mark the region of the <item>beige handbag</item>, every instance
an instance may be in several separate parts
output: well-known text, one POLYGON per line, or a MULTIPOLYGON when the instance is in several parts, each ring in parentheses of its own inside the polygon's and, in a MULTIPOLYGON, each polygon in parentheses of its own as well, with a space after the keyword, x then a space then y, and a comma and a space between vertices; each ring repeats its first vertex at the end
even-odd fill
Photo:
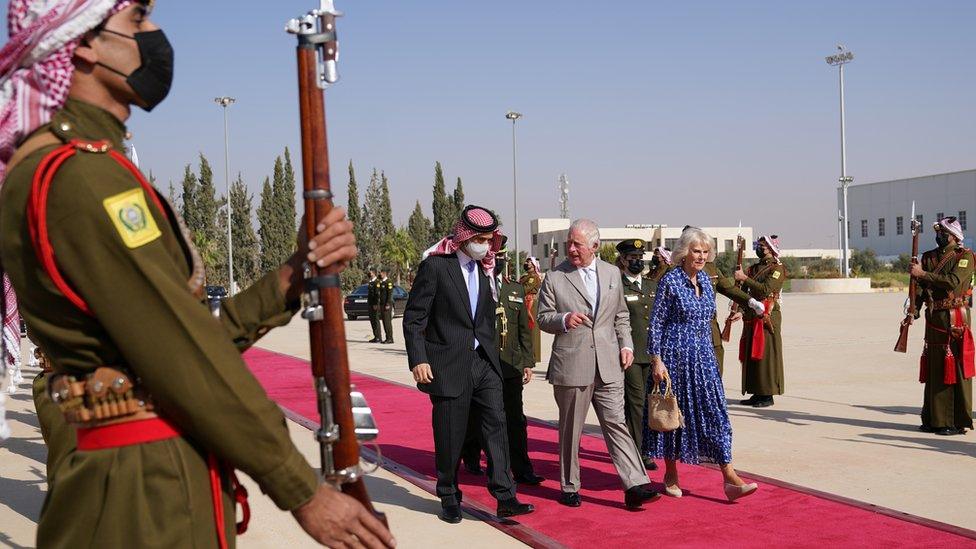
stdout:
POLYGON ((652 430, 660 432, 669 432, 684 426, 684 419, 673 391, 669 374, 665 371, 664 377, 666 386, 663 395, 660 391, 660 383, 654 383, 654 387, 648 397, 648 427, 652 430))

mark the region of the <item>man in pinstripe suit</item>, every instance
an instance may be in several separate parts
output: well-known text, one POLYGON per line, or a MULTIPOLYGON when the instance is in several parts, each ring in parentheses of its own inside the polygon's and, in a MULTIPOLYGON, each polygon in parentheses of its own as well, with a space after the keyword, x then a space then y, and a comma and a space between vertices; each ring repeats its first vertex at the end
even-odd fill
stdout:
POLYGON ((493 277, 494 255, 501 246, 502 238, 495 215, 488 210, 477 206, 469 206, 464 209, 452 233, 426 252, 410 292, 404 314, 403 327, 410 368, 419 389, 429 395, 432 403, 432 418, 437 476, 436 490, 442 504, 441 519, 449 523, 461 522, 461 495, 456 478, 471 408, 477 408, 488 462, 488 489, 498 501, 497 513, 500 518, 533 512, 533 506, 519 502, 515 496, 515 485, 509 473, 509 453, 503 402, 502 375, 496 338, 495 313, 498 289, 493 277))

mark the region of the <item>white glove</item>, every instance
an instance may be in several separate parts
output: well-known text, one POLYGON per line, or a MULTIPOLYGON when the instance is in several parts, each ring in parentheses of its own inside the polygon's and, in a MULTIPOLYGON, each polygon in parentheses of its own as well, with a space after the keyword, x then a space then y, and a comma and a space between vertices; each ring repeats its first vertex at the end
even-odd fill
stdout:
POLYGON ((765 312, 765 307, 762 302, 758 301, 754 298, 750 298, 748 302, 748 306, 758 315, 763 315, 765 312))

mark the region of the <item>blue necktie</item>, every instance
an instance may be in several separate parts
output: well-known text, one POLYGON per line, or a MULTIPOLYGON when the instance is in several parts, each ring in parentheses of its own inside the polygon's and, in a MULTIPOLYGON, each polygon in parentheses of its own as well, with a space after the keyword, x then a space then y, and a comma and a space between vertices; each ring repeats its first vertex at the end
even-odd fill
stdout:
POLYGON ((475 318, 478 299, 478 289, 479 289, 477 273, 475 271, 476 261, 471 261, 467 264, 468 278, 467 283, 470 306, 471 319, 475 318))

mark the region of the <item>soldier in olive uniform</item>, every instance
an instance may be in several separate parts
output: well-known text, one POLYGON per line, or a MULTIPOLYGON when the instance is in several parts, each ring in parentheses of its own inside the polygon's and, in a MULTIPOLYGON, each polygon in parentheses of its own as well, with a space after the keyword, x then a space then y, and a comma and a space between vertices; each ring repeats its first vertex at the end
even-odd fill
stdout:
POLYGON ((388 344, 393 344, 392 321, 394 310, 394 282, 388 278, 388 269, 381 267, 378 285, 378 300, 383 328, 386 337, 381 343, 388 344))
POLYGON ((736 270, 735 279, 743 284, 751 297, 762 302, 765 312, 759 315, 753 310, 745 310, 743 318, 743 329, 740 344, 740 360, 742 364, 742 394, 753 394, 750 398, 743 400, 739 403, 756 407, 766 407, 774 404, 773 395, 781 395, 785 391, 784 375, 781 313, 779 300, 781 290, 787 278, 786 269, 779 259, 780 251, 778 237, 762 235, 756 242, 755 251, 760 260, 746 271, 736 270))
POLYGON ((971 330, 971 299, 976 258, 971 250, 962 246, 963 236, 961 225, 955 217, 947 217, 935 224, 937 248, 924 253, 920 264, 913 264, 910 271, 912 276, 917 278, 921 291, 917 297, 919 311, 923 302, 926 306, 925 345, 921 362, 920 381, 925 384, 920 430, 941 435, 963 434, 973 428, 972 379, 974 375, 973 338, 971 330))
MULTIPOLYGON (((509 280, 506 274, 507 252, 504 248, 496 254, 495 269, 499 300, 496 312, 499 355, 503 376, 503 394, 511 468, 514 480, 520 484, 539 485, 545 478, 535 474, 528 454, 527 421, 523 408, 523 386, 531 381, 535 364, 524 289, 520 283, 509 280)), ((481 474, 480 459, 483 444, 479 441, 480 427, 480 418, 472 412, 469 416, 467 435, 462 452, 462 459, 467 470, 476 474, 481 474)))
POLYGON ((239 354, 272 328, 286 324, 299 307, 304 261, 344 268, 356 253, 352 227, 341 208, 334 209, 317 228, 313 252, 304 240, 288 262, 222 304, 219 320, 210 315, 205 299, 202 263, 174 210, 120 152, 132 104, 150 111, 168 92, 172 78, 173 49, 149 17, 149 2, 52 2, 10 3, 11 44, 25 46, 4 60, 0 78, 14 86, 15 111, 31 117, 2 117, 0 131, 0 171, 6 174, 0 194, 0 259, 18 295, 21 311, 54 367, 46 388, 35 384, 38 416, 55 457, 36 537, 39 547, 234 547, 236 529, 230 470, 237 467, 253 478, 281 509, 290 510, 304 529, 320 543, 335 546, 361 540, 370 546, 393 545, 392 535, 355 500, 324 483, 291 441, 282 413, 246 367, 239 354), (58 96, 55 87, 29 87, 39 74, 47 81, 70 80, 70 86, 58 96), (31 186, 36 173, 43 185, 31 186))
MULTIPOLYGON (((657 282, 643 276, 644 268, 645 241, 638 239, 626 239, 617 244, 618 257, 615 264, 620 269, 624 296, 628 309, 634 347, 634 362, 624 371, 625 393, 625 416, 628 429, 638 449, 642 449, 644 412, 647 382, 651 366, 651 360, 647 350, 648 342, 648 327, 650 314, 656 289, 657 282)), ((645 456, 641 450, 645 467, 650 470, 657 470, 657 465, 653 459, 645 456)), ((662 270, 659 265, 652 271, 656 274, 662 270)))
POLYGON ((375 269, 370 269, 369 272, 370 279, 368 283, 367 302, 369 316, 373 337, 368 343, 378 343, 382 342, 381 336, 379 303, 380 283, 375 269))

